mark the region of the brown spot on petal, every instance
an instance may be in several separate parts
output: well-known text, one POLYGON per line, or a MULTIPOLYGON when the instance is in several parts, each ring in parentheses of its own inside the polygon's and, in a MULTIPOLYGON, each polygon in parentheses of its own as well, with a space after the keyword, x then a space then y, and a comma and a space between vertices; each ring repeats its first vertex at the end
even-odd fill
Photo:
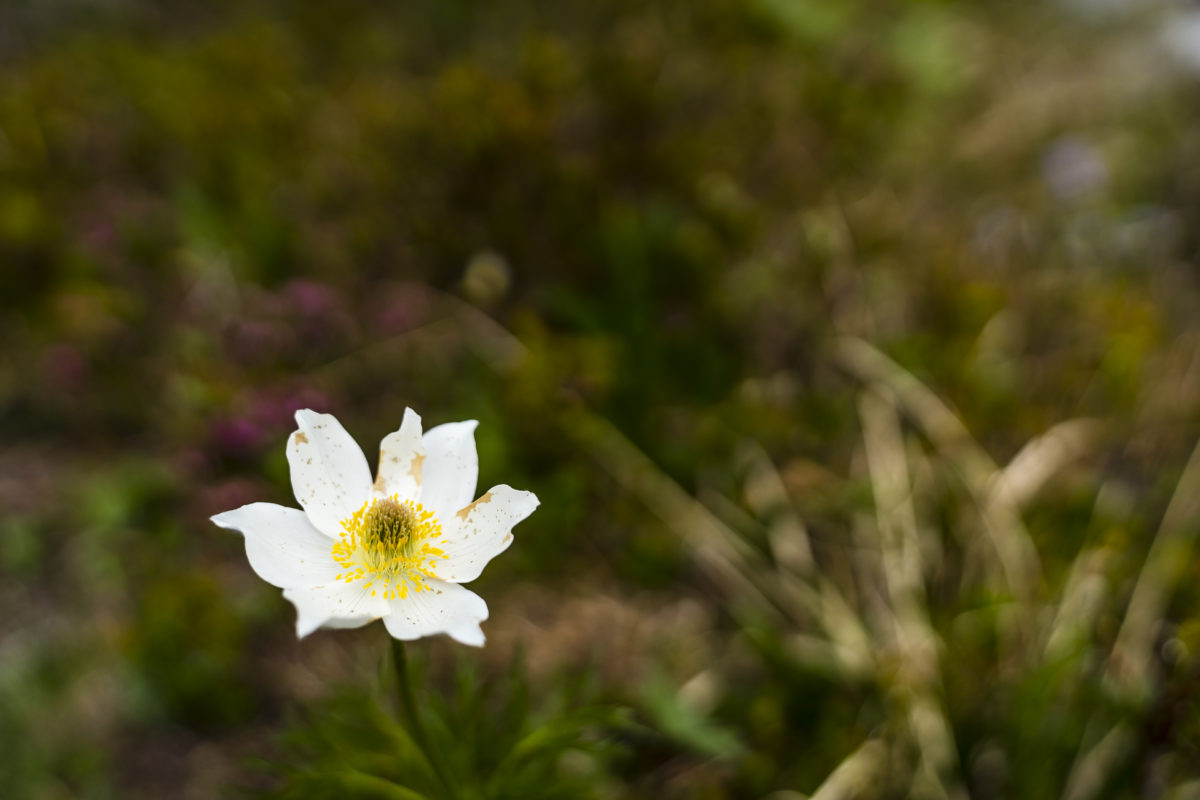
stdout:
POLYGON ((374 489, 381 493, 386 494, 386 482, 382 474, 381 470, 374 482, 374 489))
POLYGON ((456 513, 459 518, 466 520, 469 515, 477 505, 490 502, 493 496, 491 491, 489 491, 456 513))
POLYGON ((414 455, 410 465, 409 474, 419 485, 421 482, 423 463, 425 459, 425 455, 419 453, 414 455))
POLYGON ((301 444, 305 444, 309 441, 305 433, 301 431, 297 431, 294 435, 295 443, 301 444))
POLYGON ((503 540, 503 543, 508 543, 512 538, 511 530, 509 533, 507 533, 503 540))

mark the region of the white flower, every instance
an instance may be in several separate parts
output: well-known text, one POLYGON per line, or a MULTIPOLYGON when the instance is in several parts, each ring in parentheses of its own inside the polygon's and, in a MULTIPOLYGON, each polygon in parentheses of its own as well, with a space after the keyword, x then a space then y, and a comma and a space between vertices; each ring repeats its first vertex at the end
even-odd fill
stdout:
POLYGON ((251 568, 297 607, 297 636, 304 637, 318 628, 356 628, 382 617, 391 636, 405 641, 444 632, 463 644, 481 646, 485 639, 479 624, 489 616, 485 600, 460 585, 477 578, 487 563, 511 544, 511 528, 532 513, 539 503, 534 494, 499 484, 473 501, 478 473, 473 421, 442 424, 423 434, 419 415, 406 408, 401 427, 381 441, 378 475, 372 484, 366 457, 335 417, 303 409, 295 413, 299 429, 290 436, 287 449, 293 491, 303 511, 268 503, 255 503, 211 517, 218 526, 242 532, 251 568))

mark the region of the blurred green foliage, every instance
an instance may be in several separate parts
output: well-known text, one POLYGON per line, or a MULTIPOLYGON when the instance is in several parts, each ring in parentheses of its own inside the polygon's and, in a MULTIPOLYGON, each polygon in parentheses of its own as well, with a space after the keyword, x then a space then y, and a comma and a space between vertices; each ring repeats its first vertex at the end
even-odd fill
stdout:
POLYGON ((291 504, 283 444, 298 406, 335 412, 362 444, 379 440, 411 405, 430 422, 478 418, 482 481, 532 488, 543 504, 477 584, 493 610, 482 654, 428 641, 430 711, 465 774, 485 778, 522 737, 553 736, 535 770, 516 770, 481 796, 737 797, 824 790, 823 797, 1196 797, 1200 791, 1197 555, 1178 547, 1178 580, 1146 560, 1170 499, 1192 485, 1183 467, 1200 432, 1200 299, 1196 256, 1200 187, 1194 78, 1170 65, 1154 8, 1084 14, 1084 6, 891 1, 432 2, 88 2, 18 3, 0 13, 0 442, 0 797, 212 797, 238 788, 285 797, 370 794, 416 775, 388 708, 371 709, 382 634, 368 629, 293 640, 288 605, 249 571, 238 539, 209 526, 206 516, 256 499, 291 504), (1037 556, 1028 587, 1005 583, 991 490, 1007 465, 1033 488, 1012 504, 1037 556), (1126 680, 1114 652, 1139 578, 1168 590, 1140 673, 1126 680), (1079 457, 1020 462, 1021 449, 1059 422, 1097 420, 1071 441, 1079 457), (917 545, 907 548, 879 458, 904 465, 917 545), (593 680, 584 708, 629 708, 630 717, 575 717, 561 702, 571 668, 593 680), (945 438, 907 381, 927 385, 970 436, 945 438), (845 342, 869 342, 896 363, 873 373, 846 356, 845 342), (531 649, 512 685, 507 653, 531 649), (916 558, 919 592, 903 571, 916 558))
MULTIPOLYGON (((334 794, 414 800, 421 797, 580 798, 603 796, 613 791, 612 780, 600 766, 626 749, 603 733, 619 731, 631 738, 640 732, 620 709, 594 704, 593 692, 576 677, 563 675, 535 700, 518 662, 484 681, 471 663, 456 663, 446 691, 420 709, 422 736, 416 736, 397 699, 381 704, 379 693, 352 689, 330 698, 309 720, 297 720, 285 742, 289 756, 272 768, 287 775, 280 789, 266 796, 305 798, 334 794)), ((397 693, 396 674, 381 682, 392 693, 397 693)), ((423 683, 418 679, 417 695, 427 698, 423 683)))

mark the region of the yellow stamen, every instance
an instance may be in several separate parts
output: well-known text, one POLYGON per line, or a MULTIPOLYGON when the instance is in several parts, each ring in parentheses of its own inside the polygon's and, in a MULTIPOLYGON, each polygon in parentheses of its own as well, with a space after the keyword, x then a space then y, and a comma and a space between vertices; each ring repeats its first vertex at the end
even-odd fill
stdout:
POLYGON ((339 540, 332 546, 332 557, 346 572, 334 578, 349 583, 364 579, 363 589, 370 589, 378 579, 384 583, 384 599, 405 598, 410 588, 414 591, 426 591, 425 579, 435 577, 432 571, 437 560, 446 558, 444 551, 433 544, 446 544, 441 525, 434 514, 413 501, 400 501, 396 495, 369 501, 343 522, 339 540))

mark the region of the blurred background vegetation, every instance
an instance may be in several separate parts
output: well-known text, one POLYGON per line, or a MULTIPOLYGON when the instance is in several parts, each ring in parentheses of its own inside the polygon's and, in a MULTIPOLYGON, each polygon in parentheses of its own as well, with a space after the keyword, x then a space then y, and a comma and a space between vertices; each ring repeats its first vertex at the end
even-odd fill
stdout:
POLYGON ((482 486, 503 482, 537 491, 543 505, 475 585, 492 608, 482 652, 432 640, 411 648, 443 732, 471 734, 448 749, 497 796, 868 798, 1200 797, 1200 563, 1192 547, 1200 515, 1200 355, 1200 142, 1193 18, 1174 4, 741 0, 413 2, 18 0, 0 8, 0 797, 201 798, 236 795, 406 797, 373 709, 386 647, 381 626, 294 639, 291 607, 248 568, 239 538, 208 524, 207 515, 258 499, 292 505, 283 446, 298 406, 336 413, 369 454, 410 404, 430 423, 478 418, 482 486), (575 732, 536 773, 503 760, 546 718, 575 732))

